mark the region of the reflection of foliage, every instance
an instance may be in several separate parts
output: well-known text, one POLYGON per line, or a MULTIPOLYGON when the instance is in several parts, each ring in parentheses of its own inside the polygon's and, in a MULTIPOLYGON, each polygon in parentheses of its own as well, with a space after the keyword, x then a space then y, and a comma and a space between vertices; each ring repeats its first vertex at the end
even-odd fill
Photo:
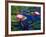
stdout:
POLYGON ((12 17, 11 22, 18 22, 15 15, 13 15, 12 14, 11 19, 12 17))
MULTIPOLYGON (((18 10, 26 9, 30 11, 31 12, 26 13, 32 15, 32 11, 33 12, 37 10, 39 13, 40 11, 40 7, 36 8, 37 7, 30 7, 18 6, 11 6, 11 30, 14 31, 18 30, 17 31, 19 30, 23 30, 22 26, 21 25, 16 19, 16 14, 18 10)), ((33 29, 40 29, 40 20, 36 20, 38 21, 34 21, 33 24, 32 21, 29 21, 30 24, 31 22, 33 26, 33 29)), ((22 12, 21 11, 21 13, 22 13, 22 12)))
POLYGON ((10 22, 12 23, 12 27, 11 30, 14 31, 22 30, 22 27, 19 22, 10 22))
POLYGON ((37 7, 31 7, 19 6, 11 6, 11 14, 15 15, 18 10, 20 10, 25 9, 26 11, 26 9, 30 11, 29 14, 32 14, 30 13, 36 11, 40 12, 40 7, 36 8, 37 7))

